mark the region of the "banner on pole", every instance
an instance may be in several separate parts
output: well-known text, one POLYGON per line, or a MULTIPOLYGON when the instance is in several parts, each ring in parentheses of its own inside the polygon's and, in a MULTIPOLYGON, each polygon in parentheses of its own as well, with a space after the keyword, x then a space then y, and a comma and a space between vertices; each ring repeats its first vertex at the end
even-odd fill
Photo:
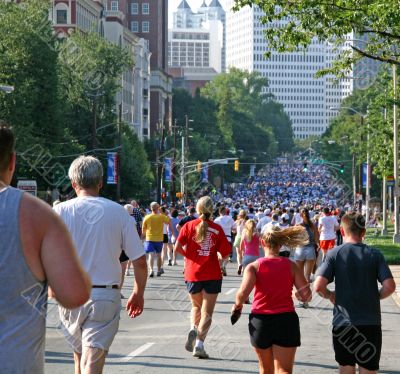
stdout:
MULTIPOLYGON (((368 166, 367 168, 367 163, 363 163, 362 166, 362 187, 365 188, 367 187, 367 172, 368 166)), ((373 168, 369 167, 369 175, 368 179, 369 187, 371 187, 372 177, 372 169, 373 168)))
POLYGON ((250 177, 254 177, 255 175, 255 171, 256 165, 251 165, 250 168, 250 177))
POLYGON ((171 182, 172 180, 172 158, 165 158, 164 162, 165 168, 165 182, 171 182))
POLYGON ((202 183, 208 183, 209 179, 208 181, 208 164, 204 164, 201 171, 201 179, 202 183))
POLYGON ((117 184, 118 182, 118 153, 116 152, 107 152, 107 184, 117 184))

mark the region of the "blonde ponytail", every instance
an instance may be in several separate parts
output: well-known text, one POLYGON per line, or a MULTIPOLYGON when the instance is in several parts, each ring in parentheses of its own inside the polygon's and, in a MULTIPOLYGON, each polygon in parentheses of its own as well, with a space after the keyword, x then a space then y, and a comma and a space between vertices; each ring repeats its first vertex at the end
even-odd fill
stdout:
POLYGON ((200 198, 197 204, 196 209, 200 217, 201 221, 196 227, 195 242, 200 243, 205 239, 207 234, 208 226, 207 220, 209 220, 213 213, 213 203, 211 199, 207 196, 200 198))
POLYGON ((283 229, 277 226, 271 226, 264 232, 262 238, 264 241, 266 246, 274 252, 278 253, 280 248, 284 246, 291 248, 300 247, 305 245, 309 243, 309 237, 306 230, 303 226, 296 226, 290 227, 283 229))

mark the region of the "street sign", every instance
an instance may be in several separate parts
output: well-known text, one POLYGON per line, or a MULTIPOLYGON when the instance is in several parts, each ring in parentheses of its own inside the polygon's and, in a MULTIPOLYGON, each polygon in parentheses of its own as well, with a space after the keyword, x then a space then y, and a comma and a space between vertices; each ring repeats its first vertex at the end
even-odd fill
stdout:
POLYGON ((386 177, 387 185, 388 186, 393 186, 395 185, 394 176, 388 176, 386 177))
POLYGON ((209 158, 208 163, 215 164, 228 164, 228 159, 210 159, 209 158))
POLYGON ((34 180, 19 180, 17 184, 17 187, 18 189, 31 194, 34 196, 37 196, 37 182, 34 180))

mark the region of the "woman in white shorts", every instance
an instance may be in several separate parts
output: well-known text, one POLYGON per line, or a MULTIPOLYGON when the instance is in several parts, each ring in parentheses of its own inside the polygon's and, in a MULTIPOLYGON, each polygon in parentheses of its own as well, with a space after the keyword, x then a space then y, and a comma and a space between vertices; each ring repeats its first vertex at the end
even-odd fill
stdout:
MULTIPOLYGON (((301 247, 296 247, 294 259, 299 267, 304 273, 306 279, 309 283, 311 278, 311 273, 313 269, 316 259, 316 251, 318 247, 319 240, 319 236, 318 231, 314 223, 311 221, 308 209, 304 208, 301 212, 301 215, 303 222, 299 225, 304 227, 308 233, 309 239, 309 244, 301 247)), ((304 303, 300 305, 307 308, 309 303, 304 303)))

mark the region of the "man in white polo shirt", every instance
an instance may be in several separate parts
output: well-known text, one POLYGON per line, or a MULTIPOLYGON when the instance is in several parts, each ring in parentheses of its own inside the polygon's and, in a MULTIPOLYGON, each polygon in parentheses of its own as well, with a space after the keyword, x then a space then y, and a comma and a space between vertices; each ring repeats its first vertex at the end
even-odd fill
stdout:
POLYGON ((121 269, 119 257, 123 249, 133 264, 135 279, 133 291, 127 303, 127 310, 130 317, 134 318, 142 313, 144 304, 144 293, 147 276, 146 260, 142 243, 130 216, 126 212, 122 206, 107 199, 98 196, 102 185, 103 169, 99 160, 91 156, 82 156, 73 161, 69 170, 69 177, 78 198, 57 205, 54 209, 60 216, 67 226, 71 234, 83 267, 89 274, 92 284, 92 291, 89 301, 81 307, 70 310, 59 306, 63 332, 74 352, 75 372, 90 373, 102 373, 106 355, 118 330, 120 316, 121 300, 119 287, 121 276, 121 269))

